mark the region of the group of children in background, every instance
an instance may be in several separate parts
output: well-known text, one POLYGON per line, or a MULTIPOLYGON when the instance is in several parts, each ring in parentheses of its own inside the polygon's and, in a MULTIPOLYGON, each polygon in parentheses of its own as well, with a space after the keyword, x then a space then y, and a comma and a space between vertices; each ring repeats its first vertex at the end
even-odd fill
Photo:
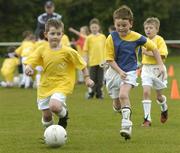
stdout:
POLYGON ((99 20, 95 18, 91 20, 89 25, 90 33, 87 26, 82 26, 79 32, 73 28, 69 28, 69 31, 77 35, 78 39, 71 44, 64 32, 63 24, 50 19, 46 25, 45 32, 47 42, 43 37, 41 40, 35 41, 34 33, 26 32, 23 42, 17 49, 13 48, 8 48, 8 52, 1 69, 2 76, 4 77, 5 81, 1 82, 1 86, 10 87, 14 85, 13 79, 16 68, 22 61, 23 65, 23 72, 19 86, 21 87, 30 88, 32 80, 36 80, 36 86, 39 86, 38 97, 38 108, 43 111, 42 123, 46 127, 53 124, 52 113, 55 113, 60 119, 58 124, 64 126, 66 129, 67 124, 68 114, 66 103, 65 104, 66 95, 71 92, 74 82, 73 78, 74 74, 70 75, 74 71, 76 67, 79 68, 77 82, 81 83, 85 82, 88 87, 88 91, 87 98, 91 100, 94 96, 98 99, 104 99, 102 89, 105 77, 106 86, 109 94, 113 101, 113 110, 122 114, 120 135, 126 139, 130 139, 132 134, 131 107, 129 96, 131 89, 137 86, 136 80, 137 78, 137 50, 141 50, 142 54, 142 71, 141 75, 143 90, 143 99, 142 101, 144 113, 144 120, 142 126, 147 127, 151 126, 151 89, 154 88, 157 94, 157 102, 160 106, 161 110, 161 122, 165 123, 168 117, 168 113, 167 100, 165 95, 163 95, 162 90, 167 87, 167 80, 166 69, 163 63, 167 57, 168 53, 164 39, 158 35, 160 24, 159 18, 151 17, 144 22, 144 29, 147 37, 131 30, 133 23, 133 14, 130 8, 123 5, 119 9, 115 10, 113 16, 114 22, 114 26, 110 26, 110 33, 107 38, 101 31, 101 28, 99 20), (73 44, 76 48, 78 55, 70 46, 73 44), (105 63, 108 63, 108 67, 104 72, 104 67, 105 63), (87 71, 85 62, 88 63, 89 75, 87 71), (67 77, 72 78, 69 83, 67 77), (40 75, 42 74, 41 82, 40 79, 40 75), (58 59, 57 56, 63 57, 58 59), (58 68, 61 72, 57 72, 58 68), (49 78, 49 82, 45 80, 49 78), (56 83, 52 81, 56 79, 56 83), (57 60, 60 60, 60 64, 57 60))

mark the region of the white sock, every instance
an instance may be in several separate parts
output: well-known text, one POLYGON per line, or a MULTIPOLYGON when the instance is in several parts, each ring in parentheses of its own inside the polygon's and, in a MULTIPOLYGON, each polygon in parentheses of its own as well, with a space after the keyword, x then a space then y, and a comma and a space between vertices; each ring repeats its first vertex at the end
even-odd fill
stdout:
POLYGON ((146 119, 149 121, 151 121, 151 100, 143 100, 142 103, 143 103, 144 117, 146 119))
POLYGON ((62 108, 58 115, 59 115, 60 118, 66 117, 65 116, 67 112, 66 108, 64 107, 62 107, 62 108))
POLYGON ((122 118, 128 120, 130 120, 131 111, 129 107, 124 107, 124 109, 123 107, 121 111, 122 113, 122 118))
POLYGON ((31 81, 31 77, 27 76, 25 78, 25 88, 29 88, 30 86, 31 81))
POLYGON ((43 125, 43 127, 45 127, 46 128, 52 125, 53 125, 53 120, 52 120, 48 122, 44 121, 43 117, 41 121, 43 125))
POLYGON ((38 87, 40 83, 41 74, 36 74, 36 86, 38 87))
POLYGON ((161 102, 157 100, 157 102, 160 106, 161 111, 163 112, 167 110, 168 109, 167 102, 166 104, 167 99, 166 96, 162 95, 162 96, 164 100, 165 101, 161 102))

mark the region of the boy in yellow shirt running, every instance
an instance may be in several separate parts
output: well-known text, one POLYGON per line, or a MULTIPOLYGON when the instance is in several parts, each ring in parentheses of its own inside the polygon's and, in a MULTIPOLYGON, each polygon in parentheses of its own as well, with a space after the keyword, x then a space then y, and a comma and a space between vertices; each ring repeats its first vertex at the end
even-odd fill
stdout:
MULTIPOLYGON (((163 78, 162 77, 159 73, 158 65, 153 54, 151 50, 148 49, 143 47, 142 50, 142 64, 143 64, 141 76, 143 89, 143 99, 142 101, 144 113, 144 121, 142 125, 142 126, 147 127, 151 126, 151 88, 153 88, 156 90, 157 98, 157 102, 160 106, 161 110, 161 117, 160 119, 162 123, 165 123, 168 117, 168 107, 166 101, 166 96, 162 94, 162 90, 167 87, 167 77, 163 78)), ((168 53, 167 47, 165 42, 163 38, 157 34, 159 31, 160 23, 159 19, 154 17, 150 17, 149 19, 148 17, 144 23, 144 29, 147 36, 150 39, 156 44, 159 52, 164 63, 167 57, 168 53)), ((166 70, 165 65, 164 68, 166 70)))
POLYGON ((49 44, 40 46, 24 63, 26 67, 25 71, 27 75, 33 75, 34 69, 36 66, 41 64, 44 70, 42 73, 39 87, 38 88, 38 99, 37 101, 39 110, 43 111, 42 112, 42 124, 47 127, 53 124, 52 113, 56 114, 59 118, 58 124, 66 128, 67 124, 68 114, 66 103, 66 96, 72 92, 74 87, 75 81, 75 72, 76 68, 81 69, 83 72, 85 80, 85 84, 90 87, 92 87, 94 83, 90 78, 88 72, 85 61, 81 57, 75 50, 60 43, 63 34, 64 26, 62 22, 55 19, 49 19, 45 26, 45 35, 48 40, 49 44))

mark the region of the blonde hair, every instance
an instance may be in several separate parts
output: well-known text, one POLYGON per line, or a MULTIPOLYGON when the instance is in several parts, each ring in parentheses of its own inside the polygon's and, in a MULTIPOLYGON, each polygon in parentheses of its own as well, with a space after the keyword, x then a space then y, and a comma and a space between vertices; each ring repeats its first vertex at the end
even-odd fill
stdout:
POLYGON ((146 24, 154 24, 156 29, 159 31, 160 26, 160 22, 158 18, 156 17, 150 17, 146 19, 144 23, 144 27, 146 24))
POLYGON ((122 5, 122 6, 118 8, 118 9, 114 11, 113 16, 114 21, 116 19, 126 19, 130 21, 133 21, 133 14, 131 10, 128 6, 124 5, 122 5))
POLYGON ((51 27, 55 27, 56 29, 61 28, 62 28, 62 31, 64 31, 64 25, 62 21, 55 19, 50 19, 46 22, 45 27, 45 32, 48 32, 50 28, 51 27))

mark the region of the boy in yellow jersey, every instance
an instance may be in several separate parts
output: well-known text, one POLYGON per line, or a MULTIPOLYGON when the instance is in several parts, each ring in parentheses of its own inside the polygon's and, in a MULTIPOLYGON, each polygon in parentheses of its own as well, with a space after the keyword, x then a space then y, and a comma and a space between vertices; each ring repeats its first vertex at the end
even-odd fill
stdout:
MULTIPOLYGON (((34 50, 35 40, 35 35, 30 31, 25 31, 23 34, 24 39, 21 45, 15 50, 15 54, 19 57, 21 58, 21 62, 23 63, 23 61, 25 61, 29 55, 31 55, 34 50)), ((30 86, 31 81, 31 77, 27 76, 25 73, 25 66, 22 64, 23 74, 22 79, 20 85, 22 87, 29 88, 30 86)))
POLYGON ((26 65, 26 75, 33 75, 34 69, 37 65, 42 64, 44 70, 42 73, 39 87, 38 88, 38 96, 37 101, 38 105, 38 109, 42 111, 42 124, 47 127, 53 124, 52 113, 56 114, 59 118, 58 124, 66 128, 67 124, 68 115, 66 103, 66 96, 72 92, 74 87, 75 81, 75 72, 76 68, 81 69, 84 75, 86 85, 92 87, 94 83, 90 78, 88 72, 85 61, 81 57, 75 50, 69 47, 65 46, 60 43, 63 33, 64 26, 62 22, 55 19, 49 19, 45 25, 45 35, 49 42, 47 46, 42 45, 24 62, 26 65))
POLYGON ((150 40, 138 33, 131 30, 133 23, 133 14, 131 10, 128 6, 124 5, 114 11, 113 17, 116 30, 111 33, 106 40, 106 46, 105 44, 106 52, 106 61, 110 66, 105 75, 106 80, 106 84, 109 94, 113 100, 113 106, 115 110, 122 113, 121 128, 120 132, 121 136, 126 139, 130 139, 132 132, 131 109, 129 95, 132 88, 137 85, 136 80, 137 76, 136 71, 137 67, 137 63, 136 48, 142 45, 144 45, 147 49, 152 51, 157 62, 158 66, 158 73, 164 75, 165 72, 163 63, 156 47, 154 43, 150 40))
POLYGON ((11 87, 15 84, 14 83, 13 81, 15 72, 17 69, 17 65, 18 67, 19 62, 18 58, 13 55, 13 53, 15 49, 15 47, 8 47, 7 52, 8 50, 8 55, 7 53, 6 57, 3 62, 1 69, 1 73, 4 78, 5 81, 0 82, 0 85, 4 87, 11 87))
POLYGON ((90 77, 95 83, 95 85, 91 89, 88 94, 87 98, 90 99, 94 97, 94 95, 95 95, 97 99, 103 99, 103 95, 102 91, 103 83, 104 72, 103 70, 102 63, 104 63, 105 59, 105 50, 104 52, 105 42, 106 38, 105 35, 100 33, 100 23, 98 19, 95 18, 90 21, 90 28, 91 34, 87 36, 86 41, 85 39, 84 49, 87 53, 88 62, 90 69, 90 77))
MULTIPOLYGON (((157 102, 160 106, 161 110, 161 117, 160 119, 162 123, 165 123, 168 117, 168 107, 166 101, 166 96, 162 94, 162 90, 167 87, 167 76, 164 80, 160 74, 159 76, 158 64, 156 61, 154 56, 151 50, 146 48, 142 48, 142 64, 143 64, 141 76, 143 89, 143 99, 142 104, 143 102, 144 116, 144 121, 142 125, 143 126, 147 127, 151 126, 151 88, 154 88, 156 91, 157 97, 157 102)), ((144 23, 144 29, 147 36, 150 39, 156 44, 159 52, 164 63, 167 57, 168 53, 167 47, 165 42, 163 38, 157 34, 159 31, 160 23, 159 19, 154 17, 150 17, 149 19, 148 17, 144 23)), ((164 67, 166 70, 165 66, 164 67)))

